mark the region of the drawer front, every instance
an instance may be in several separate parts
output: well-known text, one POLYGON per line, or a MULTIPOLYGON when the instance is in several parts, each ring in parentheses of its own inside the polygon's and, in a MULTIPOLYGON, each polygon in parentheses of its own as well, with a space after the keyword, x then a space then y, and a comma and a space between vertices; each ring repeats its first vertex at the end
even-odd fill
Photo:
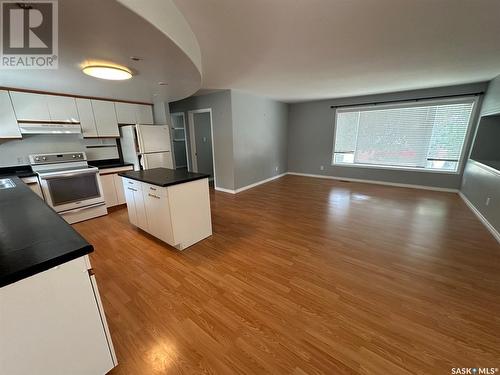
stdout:
POLYGON ((158 195, 164 197, 168 196, 167 195, 167 189, 163 187, 161 187, 154 185, 146 183, 143 183, 143 191, 154 195, 158 195))
POLYGON ((127 178, 123 178, 124 183, 124 187, 131 187, 137 190, 142 190, 143 186, 142 188, 143 183, 139 181, 134 180, 127 178))

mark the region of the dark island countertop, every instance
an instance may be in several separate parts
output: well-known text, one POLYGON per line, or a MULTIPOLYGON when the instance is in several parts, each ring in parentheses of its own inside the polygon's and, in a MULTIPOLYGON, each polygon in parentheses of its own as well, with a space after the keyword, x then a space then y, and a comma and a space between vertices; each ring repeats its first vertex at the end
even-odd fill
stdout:
POLYGON ((154 168, 146 170, 122 172, 118 174, 119 176, 143 182, 162 187, 165 187, 211 177, 207 174, 189 172, 186 170, 175 170, 164 168, 154 168))
POLYGON ((93 251, 93 247, 28 187, 18 177, 10 176, 16 187, 7 189, 0 189, 0 287, 2 287, 87 254, 93 251))

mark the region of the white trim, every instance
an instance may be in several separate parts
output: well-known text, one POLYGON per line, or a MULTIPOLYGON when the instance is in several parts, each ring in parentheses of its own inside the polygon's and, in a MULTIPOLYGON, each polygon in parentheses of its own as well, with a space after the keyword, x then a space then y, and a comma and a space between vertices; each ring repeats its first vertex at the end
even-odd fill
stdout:
POLYGON ((456 189, 434 187, 421 185, 409 184, 396 183, 379 181, 373 180, 368 180, 334 176, 324 175, 309 174, 293 172, 287 172, 287 174, 300 176, 317 178, 330 179, 342 181, 346 181, 364 183, 382 185, 392 186, 397 187, 410 188, 428 190, 446 192, 456 193, 460 190, 456 189))
MULTIPOLYGON (((422 172, 459 175, 463 171, 466 159, 465 151, 471 140, 473 124, 477 116, 479 99, 478 96, 465 95, 458 98, 448 98, 425 100, 405 100, 397 103, 364 105, 353 107, 349 106, 336 108, 334 112, 334 132, 332 154, 330 165, 332 166, 369 168, 395 170, 415 172, 422 172), (355 163, 335 163, 335 145, 337 134, 337 120, 338 114, 344 112, 369 111, 392 108, 400 108, 424 106, 435 103, 436 104, 465 103, 470 102, 473 104, 469 120, 465 137, 461 147, 456 171, 450 171, 427 168, 397 166, 355 163)), ((472 151, 472 147, 470 147, 469 156, 472 151)), ((477 132, 478 128, 477 125, 475 131, 477 132)))
POLYGON ((232 194, 236 194, 236 191, 235 190, 227 189, 219 187, 215 187, 213 188, 217 191, 220 191, 226 193, 232 194))
POLYGON ((257 186, 274 180, 282 177, 288 174, 289 173, 283 173, 257 182, 234 190, 217 187, 215 187, 215 190, 227 193, 233 194, 237 194, 246 190, 253 188, 257 186))
POLYGON ((490 232, 496 240, 500 243, 500 234, 489 222, 473 204, 468 199, 463 193, 459 191, 458 193, 459 195, 465 203, 473 212, 477 217, 490 232))
POLYGON ((239 193, 246 190, 250 189, 257 186, 271 181, 282 177, 286 175, 288 173, 284 173, 279 175, 278 175, 268 178, 264 180, 259 181, 255 183, 242 187, 235 190, 235 193, 239 193))
POLYGON ((215 156, 214 133, 213 125, 212 108, 207 108, 203 109, 192 110, 188 111, 189 135, 191 146, 191 156, 193 173, 198 171, 197 165, 196 152, 195 132, 194 123, 194 113, 209 113, 210 117, 211 139, 213 165, 214 188, 217 188, 217 180, 216 173, 215 156))

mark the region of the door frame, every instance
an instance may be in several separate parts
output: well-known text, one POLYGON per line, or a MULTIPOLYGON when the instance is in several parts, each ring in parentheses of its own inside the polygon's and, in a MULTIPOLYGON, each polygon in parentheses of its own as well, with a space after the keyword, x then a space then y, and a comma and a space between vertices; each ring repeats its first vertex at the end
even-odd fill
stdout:
MULTIPOLYGON (((185 113, 183 112, 174 112, 170 114, 172 125, 171 129, 176 129, 173 125, 172 116, 175 115, 181 115, 184 127, 184 137, 185 149, 187 164, 187 169, 189 169, 189 165, 190 157, 188 150, 187 137, 187 126, 186 122, 185 113)), ((174 155, 174 160, 175 158, 175 154, 173 149, 174 141, 175 137, 173 136, 171 137, 172 141, 172 151, 174 155)), ((177 168, 177 161, 175 167, 176 170, 177 168)), ((171 133, 173 133, 173 135, 175 135, 175 131, 171 133)))
POLYGON ((212 146, 213 171, 214 182, 214 186, 217 187, 216 178, 215 153, 213 124, 212 109, 210 108, 203 108, 205 109, 189 110, 188 113, 189 133, 191 149, 191 156, 192 166, 193 172, 198 172, 197 166, 196 153, 195 131, 194 120, 194 114, 201 113, 209 113, 210 117, 211 138, 212 146))

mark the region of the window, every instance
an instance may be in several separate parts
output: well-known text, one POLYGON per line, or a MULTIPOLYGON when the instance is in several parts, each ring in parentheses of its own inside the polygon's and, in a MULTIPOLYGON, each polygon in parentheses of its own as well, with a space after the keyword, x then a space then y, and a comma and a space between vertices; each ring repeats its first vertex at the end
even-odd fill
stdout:
POLYGON ((447 99, 387 105, 375 105, 352 108, 337 108, 333 159, 331 164, 347 166, 367 166, 417 170, 457 172, 460 164, 475 102, 474 98, 447 99))

